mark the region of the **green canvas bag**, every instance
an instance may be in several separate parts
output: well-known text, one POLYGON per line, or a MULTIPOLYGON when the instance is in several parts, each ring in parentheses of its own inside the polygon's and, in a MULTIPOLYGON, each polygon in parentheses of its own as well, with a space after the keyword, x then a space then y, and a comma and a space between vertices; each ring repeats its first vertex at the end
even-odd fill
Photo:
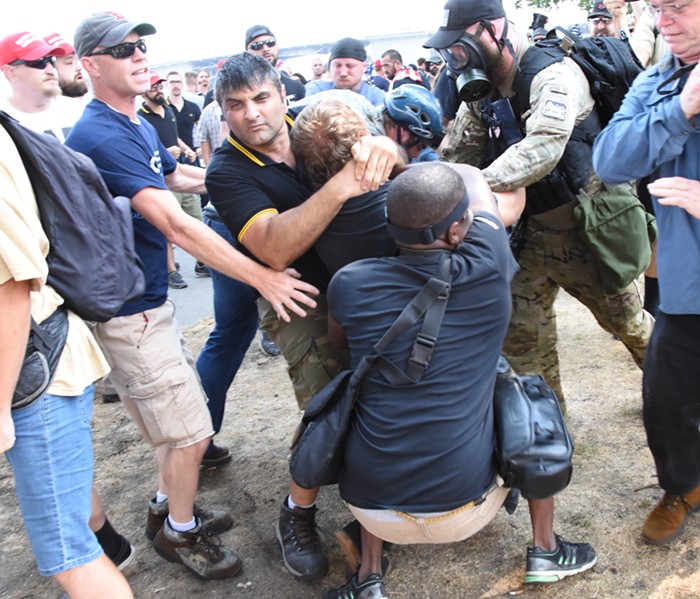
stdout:
POLYGON ((579 197, 579 203, 573 210, 578 226, 578 232, 587 247, 594 255, 598 263, 603 289, 606 294, 613 295, 620 292, 645 271, 650 265, 652 254, 652 245, 656 238, 656 224, 654 216, 648 213, 637 197, 627 188, 620 186, 611 188, 591 197, 579 197))

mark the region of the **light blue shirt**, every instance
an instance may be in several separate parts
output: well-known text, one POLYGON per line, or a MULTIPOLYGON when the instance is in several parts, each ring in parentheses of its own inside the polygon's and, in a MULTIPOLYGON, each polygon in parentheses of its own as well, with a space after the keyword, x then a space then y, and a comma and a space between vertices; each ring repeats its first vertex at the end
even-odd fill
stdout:
MULTIPOLYGON (((639 75, 626 96, 620 109, 594 142, 593 164, 595 171, 605 182, 617 184, 647 176, 654 180, 665 177, 679 176, 700 181, 700 131, 698 115, 689 120, 683 114, 680 104, 680 93, 688 75, 667 83, 681 66, 670 54, 663 61, 639 75)), ((659 231, 659 241, 657 262, 659 273, 660 309, 667 314, 700 314, 700 221, 681 208, 659 205, 658 198, 652 197, 659 231)))
MULTIPOLYGON (((359 88, 355 92, 366 98, 375 106, 383 106, 384 100, 385 92, 374 86, 362 81, 359 88)), ((333 81, 328 81, 320 80, 318 81, 314 81, 308 84, 306 90, 306 96, 333 89, 337 89, 333 81)))

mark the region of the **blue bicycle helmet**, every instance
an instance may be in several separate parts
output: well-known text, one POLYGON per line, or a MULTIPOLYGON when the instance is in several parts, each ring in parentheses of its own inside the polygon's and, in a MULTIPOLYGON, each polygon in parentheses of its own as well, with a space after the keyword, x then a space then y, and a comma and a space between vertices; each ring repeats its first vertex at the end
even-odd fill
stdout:
POLYGON ((385 111, 392 120, 432 146, 437 147, 443 139, 445 133, 442 122, 442 110, 438 100, 430 91, 420 85, 410 84, 405 84, 394 89, 385 95, 385 111))

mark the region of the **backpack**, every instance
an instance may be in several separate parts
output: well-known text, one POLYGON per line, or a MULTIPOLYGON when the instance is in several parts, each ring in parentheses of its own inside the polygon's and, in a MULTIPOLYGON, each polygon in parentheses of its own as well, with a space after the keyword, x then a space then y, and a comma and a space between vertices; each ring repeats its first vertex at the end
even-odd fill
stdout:
POLYGON ((140 297, 145 289, 145 276, 142 263, 135 250, 130 201, 124 197, 112 197, 93 162, 87 157, 65 146, 53 136, 37 133, 24 127, 4 112, 0 111, 0 123, 12 138, 22 159, 35 193, 43 229, 51 243, 47 261, 49 270, 47 282, 64 298, 65 306, 87 321, 105 322, 115 316, 126 302, 140 297))
POLYGON ((601 125, 605 126, 619 108, 624 97, 637 75, 644 70, 628 42, 612 37, 594 37, 580 38, 563 28, 557 27, 548 32, 547 37, 528 49, 519 64, 519 72, 514 82, 514 90, 517 94, 521 116, 529 107, 529 102, 531 82, 535 75, 548 66, 568 56, 580 67, 588 80, 601 125), (564 33, 564 38, 557 37, 557 31, 564 33))

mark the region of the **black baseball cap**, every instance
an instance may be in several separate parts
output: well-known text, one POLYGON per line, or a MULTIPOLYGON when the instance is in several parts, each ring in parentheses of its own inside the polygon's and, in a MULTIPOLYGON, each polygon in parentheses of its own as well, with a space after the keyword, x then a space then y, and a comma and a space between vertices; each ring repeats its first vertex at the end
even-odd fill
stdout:
POLYGON ((263 35, 268 35, 274 37, 274 35, 268 27, 263 25, 254 25, 246 31, 245 46, 246 50, 249 44, 256 38, 263 35))
POLYGON ((490 20, 505 17, 505 11, 501 0, 448 0, 444 7, 443 19, 439 30, 422 45, 426 48, 446 48, 453 44, 463 33, 467 27, 482 20, 490 20))
POLYGON ((595 3, 593 10, 589 13, 587 18, 591 19, 599 17, 608 18, 612 18, 612 15, 607 8, 604 1, 599 1, 595 3))

